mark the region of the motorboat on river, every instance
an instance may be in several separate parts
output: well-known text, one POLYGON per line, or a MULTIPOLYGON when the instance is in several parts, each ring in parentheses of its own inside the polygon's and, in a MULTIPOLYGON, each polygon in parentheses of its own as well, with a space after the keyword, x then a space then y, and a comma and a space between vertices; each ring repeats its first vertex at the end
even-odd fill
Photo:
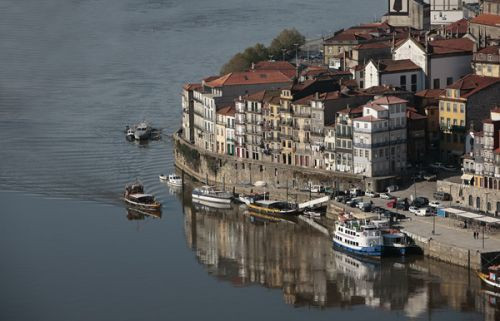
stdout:
POLYGON ((145 122, 140 122, 136 127, 134 133, 134 138, 137 140, 146 140, 150 138, 151 132, 152 130, 150 126, 145 122))
POLYGON ((176 174, 169 174, 168 176, 163 174, 162 173, 159 177, 160 181, 165 182, 170 185, 173 186, 182 186, 182 178, 176 174))
POLYGON ((230 193, 223 191, 216 190, 213 186, 203 186, 198 188, 193 189, 192 194, 192 198, 193 202, 200 202, 220 204, 230 204, 233 197, 230 193))
POLYGON ((124 200, 125 202, 132 206, 149 210, 160 210, 162 204, 155 200, 154 195, 144 193, 144 186, 137 182, 134 183, 129 184, 125 187, 124 200))

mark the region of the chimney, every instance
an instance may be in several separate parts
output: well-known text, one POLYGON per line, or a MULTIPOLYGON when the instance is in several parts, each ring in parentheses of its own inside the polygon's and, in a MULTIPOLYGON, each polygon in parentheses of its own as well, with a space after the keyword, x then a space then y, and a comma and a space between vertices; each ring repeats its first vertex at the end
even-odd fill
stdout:
POLYGON ((318 100, 319 100, 319 92, 316 92, 315 95, 315 99, 318 100))
POLYGON ((255 64, 253 61, 251 65, 251 70, 254 70, 255 68, 255 64))

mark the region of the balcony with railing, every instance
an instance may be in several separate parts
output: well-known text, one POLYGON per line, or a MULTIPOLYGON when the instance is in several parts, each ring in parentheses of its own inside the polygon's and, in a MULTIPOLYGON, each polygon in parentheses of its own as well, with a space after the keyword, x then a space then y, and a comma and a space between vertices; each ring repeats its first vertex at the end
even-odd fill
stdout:
POLYGON ((466 130, 465 126, 454 125, 440 124, 440 130, 447 133, 456 132, 462 133, 466 131, 466 130))

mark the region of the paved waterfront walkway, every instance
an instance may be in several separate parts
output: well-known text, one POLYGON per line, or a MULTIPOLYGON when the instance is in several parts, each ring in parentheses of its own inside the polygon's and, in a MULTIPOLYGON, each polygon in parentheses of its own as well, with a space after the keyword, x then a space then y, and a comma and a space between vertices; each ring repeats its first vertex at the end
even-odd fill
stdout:
POLYGON ((410 216, 412 220, 406 220, 400 224, 406 231, 424 237, 433 239, 445 244, 447 244, 473 251, 487 252, 496 251, 500 251, 500 240, 497 235, 493 236, 487 233, 485 234, 484 245, 484 250, 483 248, 482 229, 478 239, 474 239, 472 229, 461 229, 449 224, 453 220, 446 218, 436 218, 435 225, 435 235, 432 234, 433 224, 433 217, 424 217, 410 216))

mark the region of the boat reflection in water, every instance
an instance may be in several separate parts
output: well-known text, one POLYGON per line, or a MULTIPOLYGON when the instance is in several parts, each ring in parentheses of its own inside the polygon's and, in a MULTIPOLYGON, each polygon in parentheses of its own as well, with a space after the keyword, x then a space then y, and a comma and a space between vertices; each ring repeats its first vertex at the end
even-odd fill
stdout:
POLYGON ((195 251, 198 260, 208 269, 209 274, 238 286, 258 284, 268 288, 281 289, 286 303, 296 306, 340 307, 351 306, 368 306, 380 309, 398 311, 412 318, 422 318, 436 310, 451 309, 462 312, 479 312, 489 316, 487 320, 494 320, 499 317, 498 308, 486 303, 479 279, 465 269, 418 256, 414 258, 385 258, 381 260, 358 258, 333 250, 331 240, 300 222, 296 224, 277 222, 253 215, 242 208, 234 207, 228 210, 208 212, 194 208, 188 203, 184 204, 185 232, 188 245, 195 251))

